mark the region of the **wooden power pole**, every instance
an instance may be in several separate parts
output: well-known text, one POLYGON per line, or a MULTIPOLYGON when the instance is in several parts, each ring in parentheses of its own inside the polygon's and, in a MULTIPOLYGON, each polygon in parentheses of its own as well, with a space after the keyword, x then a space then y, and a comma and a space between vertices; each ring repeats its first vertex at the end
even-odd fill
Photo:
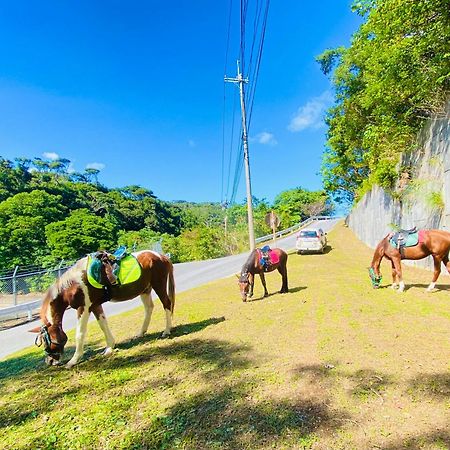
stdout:
POLYGON ((225 82, 239 83, 240 98, 242 117, 242 138, 244 154, 244 162, 246 178, 247 203, 248 223, 249 245, 252 252, 255 248, 254 226, 253 219, 252 197, 251 186, 250 169, 249 158, 248 141, 245 104, 244 84, 248 82, 248 77, 244 79, 240 71, 239 61, 237 61, 237 77, 235 78, 224 77, 225 82))

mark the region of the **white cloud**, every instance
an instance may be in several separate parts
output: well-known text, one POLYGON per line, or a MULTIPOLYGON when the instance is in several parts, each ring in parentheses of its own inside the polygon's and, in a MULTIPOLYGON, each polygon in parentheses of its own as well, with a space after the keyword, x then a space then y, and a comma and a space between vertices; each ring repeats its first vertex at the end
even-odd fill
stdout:
POLYGON ((105 168, 105 164, 101 163, 94 162, 86 165, 86 169, 94 169, 101 170, 105 168))
POLYGON ((54 152, 44 152, 43 155, 44 158, 51 160, 56 160, 60 159, 59 154, 58 154, 54 152))
POLYGON ((297 132, 309 128, 316 129, 321 127, 324 125, 323 118, 325 111, 331 104, 333 99, 332 95, 329 91, 325 91, 323 94, 310 100, 304 105, 298 108, 297 112, 288 125, 288 131, 297 132))
POLYGON ((266 145, 270 145, 272 146, 277 145, 277 141, 274 136, 274 134, 265 131, 256 135, 252 140, 258 142, 259 144, 266 145))
POLYGON ((196 144, 194 140, 190 139, 189 141, 188 139, 188 143, 189 147, 193 148, 196 147, 196 144))
POLYGON ((73 162, 70 162, 69 167, 68 165, 67 172, 70 174, 76 172, 76 170, 73 162))

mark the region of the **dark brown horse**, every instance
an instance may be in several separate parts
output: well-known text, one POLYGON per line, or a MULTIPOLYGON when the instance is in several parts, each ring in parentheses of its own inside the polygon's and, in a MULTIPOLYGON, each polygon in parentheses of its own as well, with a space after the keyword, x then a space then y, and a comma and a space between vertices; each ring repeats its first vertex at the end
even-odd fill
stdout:
MULTIPOLYGON (((163 333, 164 337, 170 335, 175 301, 175 288, 172 264, 168 258, 150 250, 145 250, 133 254, 141 266, 141 274, 137 280, 125 285, 108 285, 107 295, 105 289, 95 288, 87 281, 87 257, 80 260, 57 280, 48 290, 44 299, 40 312, 42 326, 29 331, 40 333, 36 341, 38 345, 43 344, 47 355, 46 363, 50 365, 59 364, 68 338, 62 328, 62 321, 65 310, 70 307, 77 310, 78 320, 76 331, 76 351, 65 367, 69 368, 77 364, 83 353, 84 343, 89 315, 93 312, 105 336, 107 345, 104 351, 105 355, 111 354, 115 344, 114 338, 110 330, 101 304, 110 300, 116 302, 132 299, 140 295, 145 311, 143 325, 136 336, 143 336, 146 332, 149 325, 154 305, 151 296, 151 289, 155 291, 163 304, 166 315, 166 327, 163 333)), ((102 265, 102 281, 107 282, 107 273, 102 265)))
POLYGON ((377 246, 375 250, 371 265, 369 269, 369 274, 374 288, 378 287, 381 281, 380 265, 383 257, 385 257, 391 261, 392 268, 393 288, 398 288, 399 293, 403 291, 405 287, 402 277, 402 273, 401 260, 419 260, 431 255, 434 262, 434 273, 432 281, 428 286, 427 291, 432 291, 439 276, 441 271, 441 262, 443 262, 450 274, 449 252, 450 248, 450 233, 442 230, 419 230, 419 241, 417 245, 404 248, 401 253, 396 247, 391 245, 390 240, 393 233, 388 234, 377 246))
POLYGON ((254 280, 254 275, 259 273, 264 290, 264 298, 269 295, 267 290, 264 273, 277 269, 282 277, 282 284, 280 293, 288 293, 287 262, 288 254, 279 248, 274 248, 270 250, 268 257, 265 258, 260 249, 256 249, 251 252, 247 260, 244 264, 238 277, 238 282, 240 289, 242 300, 245 302, 253 296, 254 280), (266 263, 262 264, 262 259, 266 263))

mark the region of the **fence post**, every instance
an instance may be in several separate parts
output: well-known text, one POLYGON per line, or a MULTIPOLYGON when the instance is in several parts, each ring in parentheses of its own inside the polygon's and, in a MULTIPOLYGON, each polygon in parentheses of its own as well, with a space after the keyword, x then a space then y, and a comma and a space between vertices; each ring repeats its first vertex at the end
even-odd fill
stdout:
POLYGON ((17 265, 14 270, 14 272, 12 278, 13 297, 14 302, 14 306, 18 305, 17 304, 17 291, 16 278, 16 274, 18 270, 19 266, 17 265))
POLYGON ((60 262, 58 269, 58 278, 62 277, 61 276, 61 269, 64 262, 64 260, 63 258, 60 262))

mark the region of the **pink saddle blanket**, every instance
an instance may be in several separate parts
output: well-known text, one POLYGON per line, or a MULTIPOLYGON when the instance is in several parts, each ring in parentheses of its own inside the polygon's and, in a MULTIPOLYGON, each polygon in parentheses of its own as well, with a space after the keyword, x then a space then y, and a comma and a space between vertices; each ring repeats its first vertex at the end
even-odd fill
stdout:
POLYGON ((279 257, 279 256, 274 250, 270 250, 269 253, 269 257, 271 264, 278 264, 280 260, 279 257))

